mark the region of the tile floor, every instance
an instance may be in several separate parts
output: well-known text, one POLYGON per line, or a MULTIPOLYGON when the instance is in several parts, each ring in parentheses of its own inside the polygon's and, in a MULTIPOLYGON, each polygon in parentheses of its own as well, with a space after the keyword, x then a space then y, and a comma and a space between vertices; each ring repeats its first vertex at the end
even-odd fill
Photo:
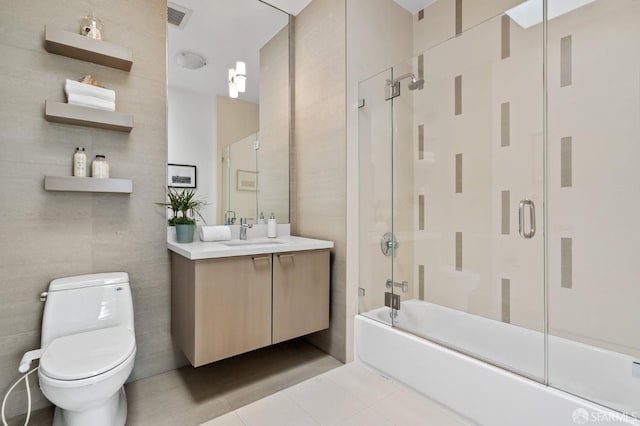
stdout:
MULTIPOLYGON (((127 426, 195 426, 210 419, 227 413, 344 364, 302 340, 295 340, 265 348, 197 368, 188 366, 127 384, 128 410, 127 426)), ((48 426, 52 425, 53 409, 51 407, 33 412, 29 426, 48 426)), ((9 421, 10 426, 24 425, 24 415, 9 421)))
POLYGON ((293 386, 202 424, 201 426, 303 426, 309 425, 366 426, 440 426, 469 425, 473 423, 459 416, 440 405, 403 386, 384 377, 360 363, 354 362, 332 370, 293 386))
MULTIPOLYGON (((128 406, 127 426, 273 426, 338 425, 385 426, 444 426, 473 424, 436 403, 358 363, 343 364, 304 341, 297 340, 265 348, 195 369, 189 366, 127 384, 128 406)), ((33 413, 30 426, 51 426, 53 409, 47 408, 33 413)), ((11 426, 24 424, 24 416, 9 421, 11 426)))

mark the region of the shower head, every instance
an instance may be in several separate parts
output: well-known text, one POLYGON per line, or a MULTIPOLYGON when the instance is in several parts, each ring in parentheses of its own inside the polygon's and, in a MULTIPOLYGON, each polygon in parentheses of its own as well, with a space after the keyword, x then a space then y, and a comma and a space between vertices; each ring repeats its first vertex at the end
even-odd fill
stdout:
POLYGON ((385 99, 387 100, 392 99, 400 95, 400 81, 407 78, 410 78, 410 81, 408 85, 408 89, 412 91, 415 90, 422 90, 424 87, 424 79, 417 80, 413 73, 409 72, 402 75, 398 77, 393 80, 388 79, 386 82, 386 88, 385 99))
POLYGON ((417 80, 414 78, 408 85, 409 90, 422 90, 424 87, 424 79, 417 80))

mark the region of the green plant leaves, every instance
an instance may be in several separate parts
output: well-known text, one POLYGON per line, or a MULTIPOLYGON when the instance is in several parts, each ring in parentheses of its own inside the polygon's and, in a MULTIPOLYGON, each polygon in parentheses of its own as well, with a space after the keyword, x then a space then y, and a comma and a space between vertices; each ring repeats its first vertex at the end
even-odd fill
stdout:
POLYGON ((177 224, 195 224, 196 220, 188 215, 190 211, 192 217, 198 217, 204 222, 205 222, 200 212, 201 209, 208 204, 204 200, 197 196, 196 192, 192 189, 181 189, 169 187, 167 189, 167 197, 170 202, 159 203, 155 203, 156 205, 165 206, 171 210, 173 217, 168 220, 169 225, 173 226, 177 224))

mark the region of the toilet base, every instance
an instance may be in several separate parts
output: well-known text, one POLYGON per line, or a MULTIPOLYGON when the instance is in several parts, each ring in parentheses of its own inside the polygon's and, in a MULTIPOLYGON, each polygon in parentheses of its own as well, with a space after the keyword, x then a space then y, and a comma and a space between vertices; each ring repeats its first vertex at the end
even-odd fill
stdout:
POLYGON ((117 392, 100 406, 84 411, 74 411, 62 409, 56 406, 53 422, 53 426, 124 426, 127 416, 127 402, 124 387, 121 387, 117 392))

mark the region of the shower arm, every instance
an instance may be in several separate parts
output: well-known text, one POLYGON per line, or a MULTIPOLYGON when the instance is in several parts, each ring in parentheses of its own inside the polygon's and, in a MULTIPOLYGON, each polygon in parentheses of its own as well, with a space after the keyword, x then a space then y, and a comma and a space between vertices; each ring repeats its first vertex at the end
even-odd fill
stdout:
POLYGON ((415 76, 411 71, 407 73, 403 74, 393 80, 387 79, 386 89, 385 94, 385 99, 388 100, 392 99, 400 95, 400 81, 407 78, 412 79, 408 86, 409 90, 421 90, 424 86, 424 80, 417 80, 415 76))
POLYGON ((414 74, 410 72, 403 74, 400 76, 396 78, 391 82, 390 80, 387 80, 389 85, 396 84, 406 78, 411 78, 411 82, 414 83, 418 82, 417 81, 416 78, 414 74))

